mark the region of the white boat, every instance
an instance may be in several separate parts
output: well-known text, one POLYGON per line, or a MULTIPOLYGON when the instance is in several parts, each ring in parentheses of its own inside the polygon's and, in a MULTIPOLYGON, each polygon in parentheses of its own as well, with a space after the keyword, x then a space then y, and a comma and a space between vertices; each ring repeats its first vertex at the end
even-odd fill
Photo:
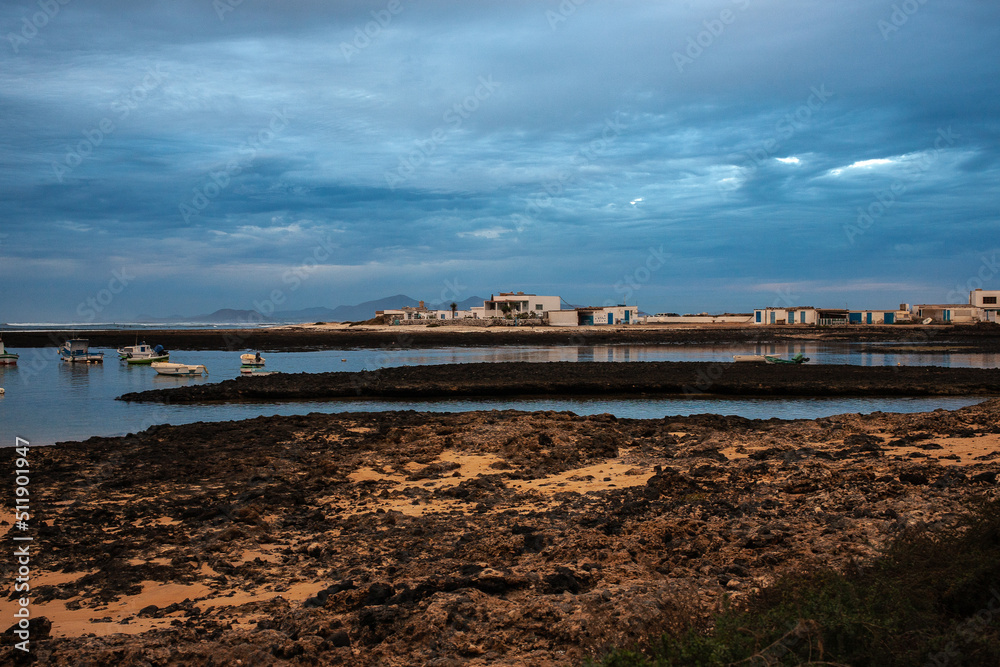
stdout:
POLYGON ((240 371, 242 376, 264 376, 277 374, 281 371, 267 370, 261 368, 245 367, 241 367, 240 371))
POLYGON ((767 360, 765 356, 761 355, 734 355, 733 358, 734 362, 751 362, 766 363, 767 360))
POLYGON ((241 369, 247 367, 253 368, 256 367, 261 367, 265 365, 265 359, 261 356, 259 352, 251 353, 242 354, 240 358, 241 362, 241 369))
POLYGON ((120 358, 130 364, 150 364, 153 362, 161 362, 169 360, 169 353, 159 345, 154 347, 144 343, 117 349, 120 358))
POLYGON ((164 375, 195 375, 208 374, 207 368, 203 365, 196 365, 165 362, 152 362, 151 367, 158 373, 164 375))
POLYGON ((0 365, 16 365, 19 355, 14 353, 10 353, 6 352, 2 339, 0 339, 0 365))
POLYGON ((89 339, 71 339, 66 341, 59 349, 59 354, 63 361, 74 363, 103 363, 103 353, 89 351, 89 339))

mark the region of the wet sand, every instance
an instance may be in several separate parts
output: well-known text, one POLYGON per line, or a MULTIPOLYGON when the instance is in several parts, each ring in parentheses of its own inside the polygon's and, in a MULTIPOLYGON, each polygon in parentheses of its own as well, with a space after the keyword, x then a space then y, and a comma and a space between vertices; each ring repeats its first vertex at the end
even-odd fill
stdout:
MULTIPOLYGON (((572 665, 615 646, 629 646, 689 619, 705 619, 729 594, 736 602, 790 568, 840 566, 874 556, 882 543, 908 526, 952 523, 977 495, 996 497, 1000 458, 1000 399, 959 410, 912 414, 843 415, 815 420, 756 420, 710 415, 643 420, 549 412, 494 411, 453 414, 398 412, 260 418, 237 422, 160 426, 122 438, 99 438, 31 450, 34 553, 31 596, 33 614, 51 621, 51 636, 32 643, 41 664, 143 664, 572 665)), ((11 493, 4 493, 0 534, 11 530, 11 493)), ((15 601, 4 599, 0 614, 11 619, 15 601)), ((11 662, 11 642, 3 642, 0 661, 11 662)))

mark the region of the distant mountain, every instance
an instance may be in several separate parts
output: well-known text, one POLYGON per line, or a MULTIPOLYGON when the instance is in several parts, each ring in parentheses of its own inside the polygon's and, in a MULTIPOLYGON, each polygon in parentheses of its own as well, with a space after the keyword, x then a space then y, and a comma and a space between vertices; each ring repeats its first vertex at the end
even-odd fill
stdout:
MULTIPOLYGON (((221 309, 212 313, 189 316, 181 315, 172 315, 168 317, 156 317, 141 315, 136 318, 137 322, 155 323, 160 322, 166 323, 185 322, 213 324, 274 322, 293 323, 314 322, 318 321, 331 322, 361 321, 373 318, 377 310, 395 309, 419 306, 419 301, 405 295, 400 294, 354 305, 341 305, 334 308, 316 307, 294 310, 276 311, 267 316, 253 310, 221 309)), ((475 296, 456 303, 458 310, 466 310, 473 306, 482 306, 484 298, 475 296)), ((451 302, 443 303, 424 302, 428 308, 435 309, 448 310, 451 302)))

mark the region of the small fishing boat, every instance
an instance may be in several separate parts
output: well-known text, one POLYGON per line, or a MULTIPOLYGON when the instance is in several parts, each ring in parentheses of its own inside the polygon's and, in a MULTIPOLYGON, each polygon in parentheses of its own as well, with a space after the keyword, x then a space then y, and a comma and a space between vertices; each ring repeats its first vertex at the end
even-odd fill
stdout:
POLYGON ((784 359, 772 356, 765 356, 766 363, 771 364, 802 364, 810 360, 801 353, 800 353, 790 359, 784 359))
POLYGON ((242 377, 255 376, 266 376, 270 375, 279 374, 281 371, 267 370, 260 368, 241 368, 240 372, 242 377))
POLYGON ((207 368, 203 365, 197 365, 176 363, 164 362, 152 362, 151 366, 158 374, 178 376, 181 375, 195 375, 208 374, 207 368))
POLYGON ((749 362, 766 363, 767 359, 764 355, 733 355, 734 362, 749 362))
POLYGON ((130 364, 150 364, 154 362, 161 362, 169 360, 169 353, 160 344, 154 347, 144 343, 124 347, 117 350, 120 358, 130 364))
POLYGON ((265 365, 265 360, 259 352, 253 353, 248 353, 242 354, 240 358, 241 362, 241 369, 248 367, 250 368, 261 367, 265 365))
POLYGON ((89 339, 71 339, 66 341, 59 349, 60 356, 63 361, 71 363, 103 363, 103 353, 99 352, 89 352, 89 339))
POLYGON ((19 355, 14 353, 10 353, 6 352, 2 339, 0 339, 0 365, 16 365, 19 355))

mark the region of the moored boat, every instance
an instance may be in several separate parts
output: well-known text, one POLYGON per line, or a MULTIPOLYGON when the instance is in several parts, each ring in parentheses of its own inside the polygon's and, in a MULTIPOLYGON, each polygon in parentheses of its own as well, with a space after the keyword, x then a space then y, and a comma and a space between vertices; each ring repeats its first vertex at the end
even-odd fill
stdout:
POLYGON ((120 358, 130 364, 150 364, 154 362, 161 362, 169 360, 169 353, 160 344, 154 347, 144 343, 117 349, 120 358))
POLYGON ((62 360, 71 363, 103 363, 103 352, 89 352, 89 339, 68 339, 59 349, 59 353, 62 360))
POLYGON ((14 353, 8 353, 5 349, 2 339, 0 339, 0 365, 16 365, 19 355, 14 353))
POLYGON ((195 375, 208 374, 207 368, 203 365, 186 364, 166 362, 152 362, 151 367, 158 373, 164 375, 195 375))
POLYGON ((240 358, 241 362, 241 368, 250 368, 261 367, 265 365, 265 360, 259 352, 253 353, 248 353, 242 354, 240 358))

